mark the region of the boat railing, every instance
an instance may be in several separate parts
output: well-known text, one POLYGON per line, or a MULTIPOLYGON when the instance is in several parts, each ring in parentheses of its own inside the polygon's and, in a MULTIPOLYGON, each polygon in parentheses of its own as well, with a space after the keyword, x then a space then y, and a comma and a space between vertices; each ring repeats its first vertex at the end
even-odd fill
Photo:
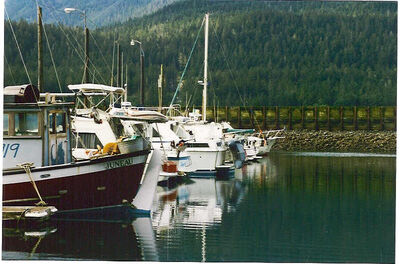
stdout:
POLYGON ((274 139, 281 138, 286 138, 283 136, 282 135, 286 129, 287 128, 283 128, 283 129, 276 130, 272 130, 264 131, 261 133, 265 135, 265 138, 276 138, 274 139))

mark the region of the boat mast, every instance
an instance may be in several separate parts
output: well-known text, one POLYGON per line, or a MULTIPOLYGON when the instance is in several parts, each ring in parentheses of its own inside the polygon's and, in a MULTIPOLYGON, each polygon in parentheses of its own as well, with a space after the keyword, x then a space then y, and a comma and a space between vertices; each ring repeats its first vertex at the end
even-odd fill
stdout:
POLYGON ((206 120, 207 100, 207 73, 208 49, 208 22, 209 16, 208 12, 205 16, 205 45, 204 64, 204 75, 203 86, 204 84, 203 93, 203 105, 202 109, 203 119, 204 123, 206 120))
POLYGON ((37 86, 39 90, 39 92, 43 92, 44 88, 43 81, 43 59, 42 54, 43 56, 42 36, 42 9, 38 4, 37 9, 37 16, 38 22, 37 26, 38 42, 38 81, 37 86))

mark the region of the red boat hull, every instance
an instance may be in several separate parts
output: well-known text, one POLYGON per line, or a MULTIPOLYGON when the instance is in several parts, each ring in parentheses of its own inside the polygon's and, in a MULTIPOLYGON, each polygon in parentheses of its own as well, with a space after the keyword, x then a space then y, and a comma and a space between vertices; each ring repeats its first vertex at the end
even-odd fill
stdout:
MULTIPOLYGON (((105 169, 104 165, 108 160, 102 163, 97 161, 95 165, 89 163, 85 165, 62 168, 55 170, 49 170, 53 174, 51 178, 45 179, 35 180, 38 189, 44 201, 49 205, 53 205, 60 211, 83 209, 89 209, 123 204, 123 202, 132 202, 139 188, 145 165, 147 154, 141 159, 145 160, 139 163, 118 167, 105 169), (67 173, 75 171, 85 171, 83 166, 93 166, 85 169, 92 172, 79 174, 75 173, 69 176, 53 176, 67 173)), ((19 177, 25 176, 27 180, 23 182, 4 184, 4 177, 15 177, 15 175, 5 175, 3 178, 3 205, 9 206, 24 205, 33 205, 39 201, 38 195, 29 179, 28 175, 19 175, 19 177)), ((47 171, 42 169, 38 172, 32 170, 32 174, 38 179, 40 176, 47 175, 47 171)))

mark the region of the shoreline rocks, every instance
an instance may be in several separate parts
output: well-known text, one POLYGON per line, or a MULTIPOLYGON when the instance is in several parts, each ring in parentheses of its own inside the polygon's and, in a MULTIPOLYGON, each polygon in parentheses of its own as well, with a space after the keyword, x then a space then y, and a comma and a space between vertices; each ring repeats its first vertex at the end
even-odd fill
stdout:
POLYGON ((279 139, 272 148, 272 151, 316 151, 339 152, 360 152, 383 153, 396 153, 396 131, 368 131, 364 130, 352 131, 331 131, 297 130, 293 130, 289 131, 285 131, 285 139, 279 139))

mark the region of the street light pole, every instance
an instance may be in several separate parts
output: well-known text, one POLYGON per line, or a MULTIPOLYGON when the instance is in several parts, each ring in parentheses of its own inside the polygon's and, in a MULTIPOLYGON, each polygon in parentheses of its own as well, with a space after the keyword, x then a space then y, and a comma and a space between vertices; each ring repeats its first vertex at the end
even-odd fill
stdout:
POLYGON ((139 41, 135 40, 131 40, 131 44, 132 46, 136 44, 134 43, 138 43, 139 44, 140 54, 140 67, 141 71, 140 80, 140 88, 139 92, 140 98, 140 105, 144 106, 144 52, 142 48, 142 43, 139 41))

